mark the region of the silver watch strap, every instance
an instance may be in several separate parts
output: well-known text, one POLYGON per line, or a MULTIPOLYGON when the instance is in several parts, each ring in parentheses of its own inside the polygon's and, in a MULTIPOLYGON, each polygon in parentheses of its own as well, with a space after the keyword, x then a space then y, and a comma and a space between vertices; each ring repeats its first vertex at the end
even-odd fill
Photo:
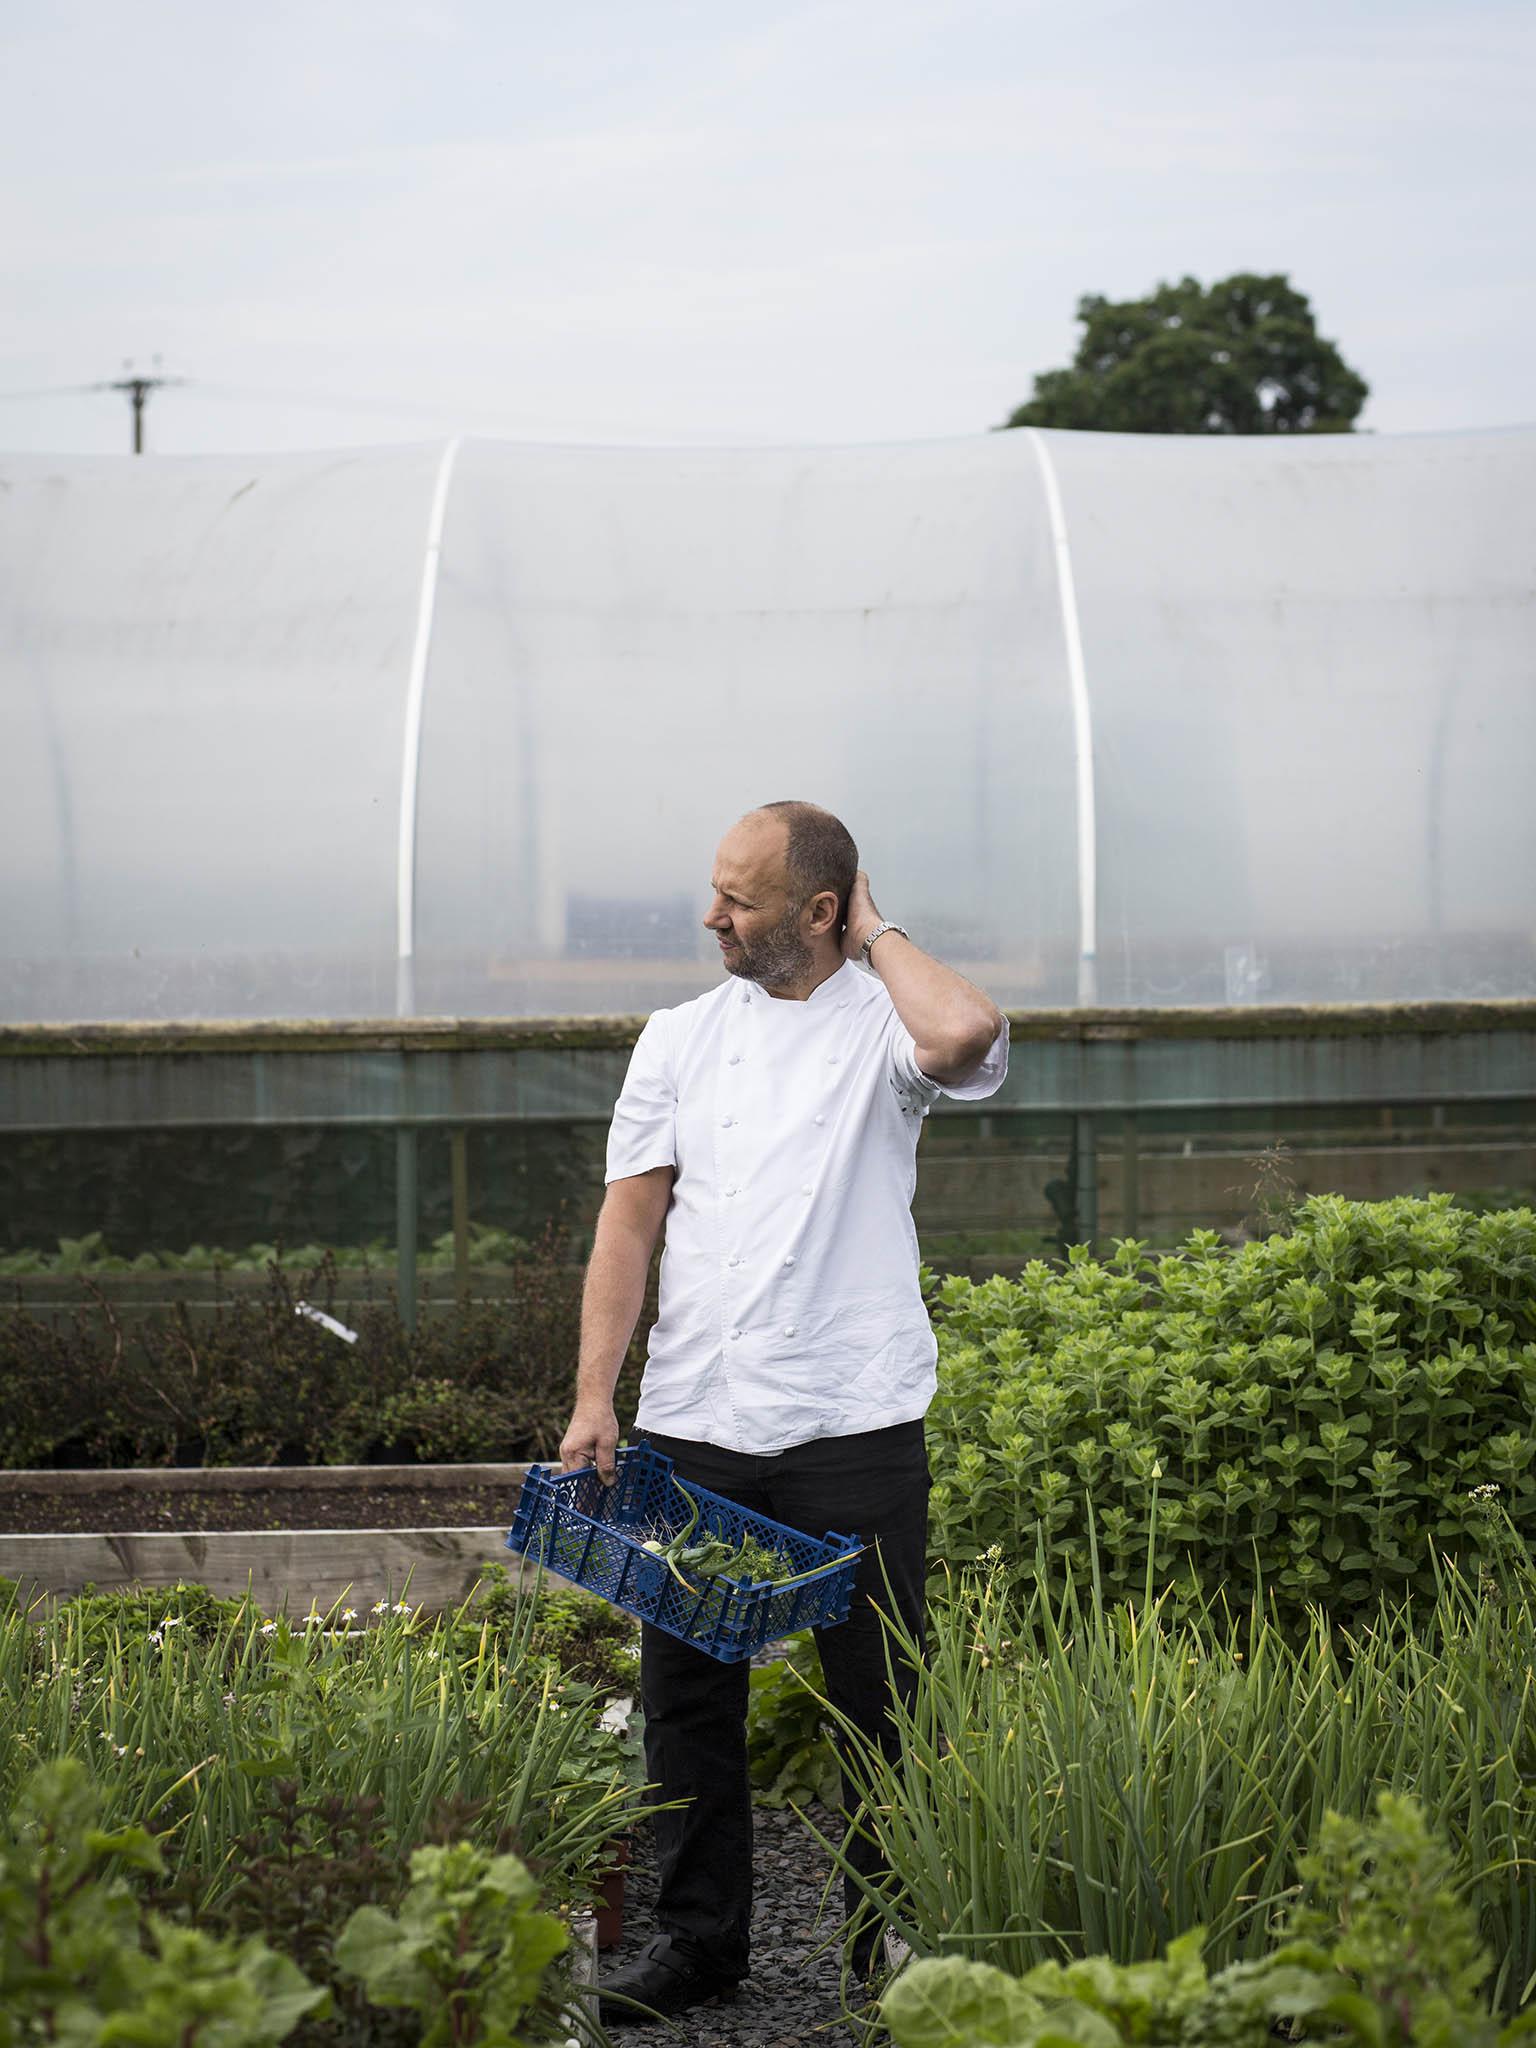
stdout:
POLYGON ((870 950, 877 939, 887 932, 894 931, 905 937, 911 937, 905 928, 891 921, 881 921, 866 938, 861 947, 861 958, 867 966, 869 960, 870 950))

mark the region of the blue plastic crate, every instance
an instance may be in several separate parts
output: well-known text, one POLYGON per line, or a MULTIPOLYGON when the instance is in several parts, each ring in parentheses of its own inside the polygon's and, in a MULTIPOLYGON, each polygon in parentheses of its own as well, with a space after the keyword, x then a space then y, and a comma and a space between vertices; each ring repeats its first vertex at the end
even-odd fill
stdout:
POLYGON ((725 1663, 748 1659, 766 1643, 800 1629, 835 1625, 847 1619, 859 1549, 858 1539, 829 1532, 821 1541, 749 1511, 703 1487, 672 1478, 672 1460, 646 1444, 618 1451, 616 1482, 607 1488, 592 1467, 564 1473, 534 1465, 524 1483, 505 1545, 725 1663), (664 1560, 643 1547, 647 1540, 666 1541, 687 1525, 695 1499, 701 1507, 693 1539, 714 1536, 734 1545, 745 1535, 788 1554, 798 1574, 836 1561, 834 1568, 798 1585, 751 1584, 718 1576, 692 1578, 683 1566, 683 1585, 664 1560))

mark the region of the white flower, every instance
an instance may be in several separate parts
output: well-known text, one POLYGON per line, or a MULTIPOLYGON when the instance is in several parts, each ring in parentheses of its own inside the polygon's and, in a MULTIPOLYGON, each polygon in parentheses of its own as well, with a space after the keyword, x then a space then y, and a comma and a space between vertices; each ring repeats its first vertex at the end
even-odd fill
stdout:
POLYGON ((312 1610, 304 1619, 303 1626, 307 1629, 321 1625, 323 1619, 316 1611, 312 1610))
POLYGON ((410 1614, 413 1611, 410 1604, 402 1601, 395 1603, 392 1611, 396 1613, 410 1614))
POLYGON ((127 1745, 112 1744, 112 1748, 114 1755, 120 1758, 127 1754, 127 1745))
POLYGON ((161 1626, 162 1630, 168 1630, 174 1627, 183 1625, 182 1618, 178 1616, 167 1616, 162 1622, 161 1626))
POLYGON ((162 1644, 163 1640, 162 1633, 158 1630, 150 1632, 147 1639, 149 1642, 158 1646, 162 1644))
POLYGON ((264 1636, 269 1636, 277 1632, 278 1625, 276 1621, 269 1620, 262 1625, 259 1633, 264 1636))
POLYGON ((357 1610, 349 1607, 343 1610, 341 1618, 344 1622, 355 1620, 356 1616, 357 1610))
POLYGON ((230 1706, 235 1703, 236 1695, 232 1690, 222 1695, 223 1704, 230 1706))
POLYGON ((388 1603, 381 1599, 375 1603, 370 1611, 375 1614, 382 1614, 388 1612, 388 1603))

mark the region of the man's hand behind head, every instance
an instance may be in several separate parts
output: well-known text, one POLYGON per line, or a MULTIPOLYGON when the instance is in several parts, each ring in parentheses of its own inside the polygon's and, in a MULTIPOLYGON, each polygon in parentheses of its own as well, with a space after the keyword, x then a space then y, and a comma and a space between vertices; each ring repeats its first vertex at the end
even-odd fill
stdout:
POLYGON ((842 949, 845 958, 859 964, 862 960, 861 949, 864 939, 880 921, 880 914, 873 901, 867 873, 860 868, 857 873, 850 893, 842 935, 842 949))

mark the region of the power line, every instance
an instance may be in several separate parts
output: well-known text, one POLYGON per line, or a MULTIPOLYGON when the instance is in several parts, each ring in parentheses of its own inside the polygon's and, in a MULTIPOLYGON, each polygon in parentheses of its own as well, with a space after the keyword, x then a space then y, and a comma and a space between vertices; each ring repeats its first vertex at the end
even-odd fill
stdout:
MULTIPOLYGON (((452 403, 435 406, 416 401, 304 392, 272 387, 247 387, 212 384, 199 380, 193 388, 196 396, 250 403, 275 403, 316 409, 377 414, 407 414, 439 420, 456 417, 456 410, 452 403)), ((495 416, 479 413, 480 418, 495 416)))
MULTIPOLYGON (((224 386, 198 379, 187 387, 192 397, 247 403, 274 404, 375 416, 405 415, 464 432, 473 421, 517 435, 538 434, 541 429, 527 416, 502 412, 476 404, 469 406, 451 401, 435 405, 416 400, 299 391, 277 387, 224 386)), ((661 437, 667 445, 720 445, 718 434, 702 434, 688 427, 672 426, 661 437)), ((602 434, 624 439, 634 432, 631 421, 585 420, 576 431, 579 435, 602 434)), ((743 428, 737 438, 748 444, 759 438, 743 428)))
POLYGON ((27 401, 56 396, 89 394, 104 387, 94 384, 47 387, 32 390, 5 392, 0 392, 0 402, 27 401))
MULTIPOLYGON (((117 391, 129 396, 134 418, 133 453, 143 451, 143 414, 152 392, 175 385, 191 396, 221 402, 283 406, 358 415, 411 417, 460 430, 475 420, 485 429, 521 435, 539 431, 527 417, 451 401, 436 405, 413 399, 306 391, 277 387, 227 385, 159 374, 157 355, 151 375, 135 375, 130 359, 121 378, 88 384, 45 387, 0 393, 0 404, 117 391)), ((627 443, 634 430, 630 421, 585 420, 577 430, 578 438, 599 435, 627 443)), ((719 445, 720 434, 672 426, 661 437, 671 445, 719 445)), ((736 436, 743 445, 757 442, 758 437, 746 430, 736 436)), ((654 429, 644 439, 652 439, 662 430, 654 429)))

